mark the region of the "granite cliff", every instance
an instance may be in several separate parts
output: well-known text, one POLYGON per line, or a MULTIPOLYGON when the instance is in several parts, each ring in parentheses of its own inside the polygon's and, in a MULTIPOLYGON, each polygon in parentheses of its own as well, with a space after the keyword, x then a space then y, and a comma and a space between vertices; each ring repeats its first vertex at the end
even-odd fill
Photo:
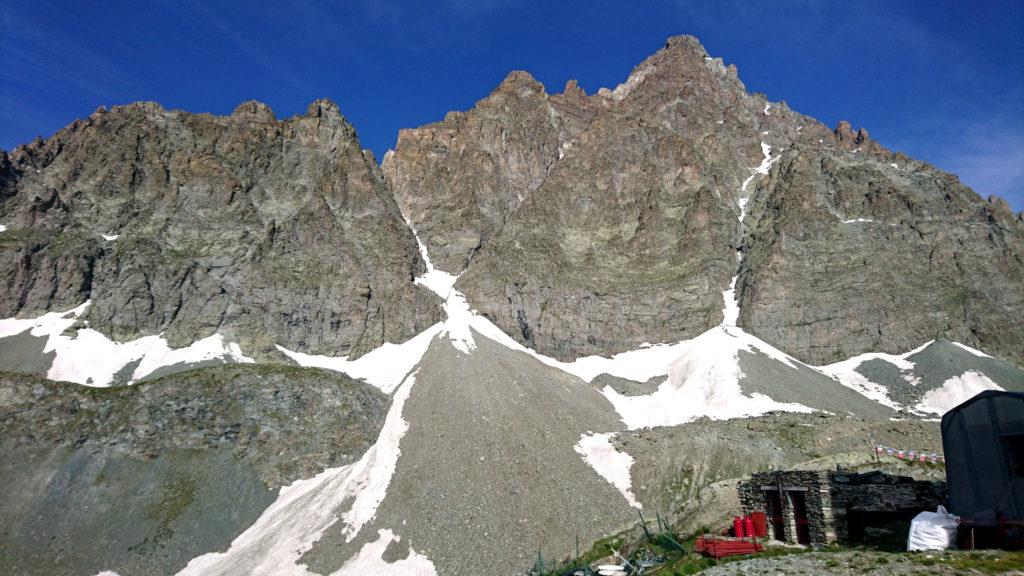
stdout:
POLYGON ((407 339, 435 322, 441 313, 429 294, 411 284, 425 265, 372 156, 360 148, 355 132, 333 103, 319 99, 302 115, 278 121, 267 106, 248 101, 226 117, 166 110, 154 103, 139 103, 97 112, 48 138, 20 147, 0 159, 0 220, 7 229, 0 234, 0 267, 7 271, 0 295, 0 317, 31 317, 46 311, 66 310, 91 301, 82 323, 119 342, 159 333, 175 348, 219 332, 249 355, 262 359, 274 354, 274 345, 323 354, 357 356, 386 342, 407 339))
POLYGON ((414 227, 443 270, 463 274, 457 286, 480 311, 523 344, 563 359, 635 349, 642 343, 689 339, 722 321, 720 296, 737 274, 741 327, 808 363, 823 364, 868 351, 903 352, 940 335, 1024 361, 1024 220, 1001 201, 982 199, 951 175, 887 149, 845 122, 833 129, 745 89, 735 68, 709 56, 693 36, 671 38, 664 48, 637 66, 623 85, 588 96, 572 82, 562 94, 550 95, 525 72, 515 72, 470 111, 449 114, 442 122, 401 132, 396 148, 386 157, 383 168, 414 227))

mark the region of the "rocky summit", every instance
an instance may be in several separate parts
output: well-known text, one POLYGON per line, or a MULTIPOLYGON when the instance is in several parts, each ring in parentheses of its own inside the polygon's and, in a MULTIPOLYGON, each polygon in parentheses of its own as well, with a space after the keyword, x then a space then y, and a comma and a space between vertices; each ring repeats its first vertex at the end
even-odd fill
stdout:
POLYGON ((7 229, 0 235, 0 265, 8 271, 0 297, 0 317, 25 317, 52 310, 66 310, 90 301, 82 323, 119 342, 160 333, 174 349, 217 333, 240 345, 247 355, 267 358, 276 346, 330 355, 360 355, 387 342, 407 339, 438 320, 439 310, 428 294, 411 283, 424 268, 413 239, 371 155, 361 149, 355 132, 333 103, 319 99, 302 115, 279 121, 265 104, 244 102, 228 118, 166 110, 154 103, 139 103, 96 112, 46 139, 27 144, 0 158, 0 214, 7 229))
POLYGON ((0 573, 63 575, 457 575, 526 573, 538 557, 563 558, 629 526, 641 511, 690 532, 722 522, 737 509, 740 478, 769 468, 884 470, 937 480, 942 469, 881 460, 875 445, 940 452, 937 417, 985 389, 1024 391, 1024 217, 998 198, 983 199, 949 174, 886 147, 846 121, 833 128, 746 90, 736 68, 708 54, 694 37, 679 36, 637 66, 621 85, 589 94, 573 80, 554 95, 527 72, 515 71, 472 108, 402 132, 379 166, 334 103, 318 99, 301 115, 280 120, 263 103, 245 102, 227 117, 187 113, 144 102, 103 110, 0 157, 0 442, 0 573))
POLYGON ((1024 220, 1000 200, 981 198, 948 173, 888 150, 846 122, 833 129, 745 89, 735 68, 709 56, 694 37, 678 37, 635 68, 623 85, 588 96, 572 82, 562 94, 550 95, 525 72, 515 72, 470 112, 449 114, 443 122, 401 132, 396 147, 383 163, 396 195, 439 267, 463 275, 457 284, 479 310, 517 340, 541 352, 564 359, 630 350, 643 343, 689 339, 722 321, 720 295, 737 273, 742 327, 807 363, 824 364, 869 351, 901 352, 941 335, 1024 362, 1024 220))

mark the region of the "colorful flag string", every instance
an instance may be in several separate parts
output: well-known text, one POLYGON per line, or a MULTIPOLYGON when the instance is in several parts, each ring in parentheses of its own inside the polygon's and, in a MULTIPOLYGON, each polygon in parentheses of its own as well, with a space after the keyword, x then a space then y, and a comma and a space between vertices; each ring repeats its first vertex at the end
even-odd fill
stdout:
POLYGON ((875 455, 879 457, 883 456, 894 457, 898 459, 913 463, 945 464, 945 457, 941 454, 920 450, 910 450, 893 448, 882 445, 875 445, 874 448, 875 455))

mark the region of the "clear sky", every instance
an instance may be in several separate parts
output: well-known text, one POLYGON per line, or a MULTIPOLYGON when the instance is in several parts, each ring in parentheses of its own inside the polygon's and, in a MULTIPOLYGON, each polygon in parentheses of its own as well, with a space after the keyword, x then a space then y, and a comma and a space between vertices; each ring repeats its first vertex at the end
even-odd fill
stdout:
POLYGON ((1024 203, 1024 1, 833 2, 821 0, 759 2, 719 0, 705 2, 449 0, 394 3, 383 0, 359 0, 333 3, 319 0, 220 2, 214 0, 96 1, 0 0, 0 148, 8 150, 39 135, 45 136, 100 107, 151 99, 171 108, 227 115, 242 100, 257 99, 268 103, 280 118, 302 112, 315 97, 332 98, 355 126, 365 147, 380 155, 395 143, 398 129, 440 120, 448 110, 464 110, 488 94, 511 69, 527 69, 553 93, 574 77, 589 93, 621 83, 636 64, 662 46, 668 36, 685 33, 697 35, 711 54, 736 65, 746 86, 833 126, 841 118, 868 129, 877 141, 955 173, 982 195, 1001 194, 1020 212, 1024 203))

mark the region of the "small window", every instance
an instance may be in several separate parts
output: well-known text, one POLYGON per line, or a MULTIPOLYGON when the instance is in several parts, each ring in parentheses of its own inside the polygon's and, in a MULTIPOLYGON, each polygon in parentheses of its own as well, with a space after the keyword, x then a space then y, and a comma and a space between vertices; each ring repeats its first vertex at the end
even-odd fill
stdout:
POLYGON ((1007 457, 1010 469, 1010 473, 1013 477, 1024 478, 1024 434, 1015 434, 1011 435, 1006 435, 1002 436, 1003 448, 1007 457))

